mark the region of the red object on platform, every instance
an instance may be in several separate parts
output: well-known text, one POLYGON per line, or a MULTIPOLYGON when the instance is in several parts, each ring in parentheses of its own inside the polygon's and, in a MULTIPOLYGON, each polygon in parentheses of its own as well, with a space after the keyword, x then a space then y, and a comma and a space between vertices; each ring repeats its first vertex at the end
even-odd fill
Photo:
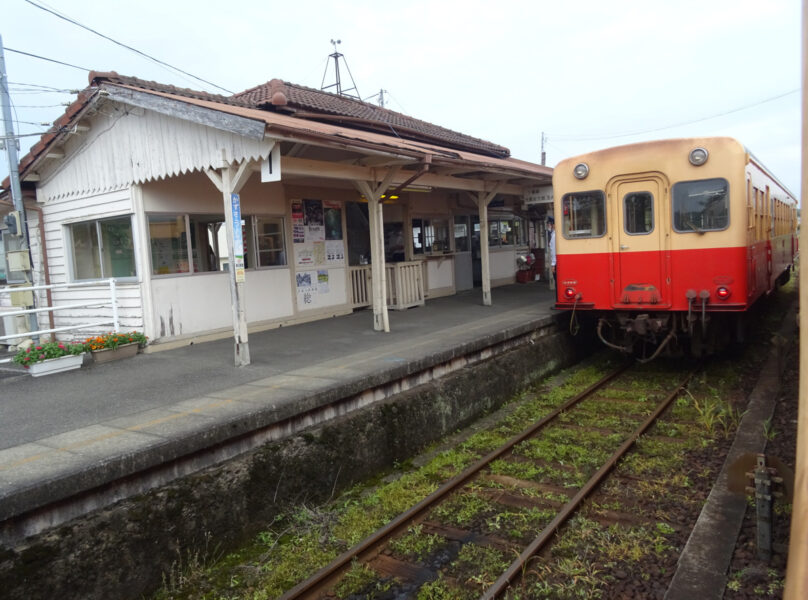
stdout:
POLYGON ((520 270, 516 272, 516 278, 517 282, 521 283, 525 283, 529 282, 534 281, 535 275, 533 269, 527 270, 520 270))

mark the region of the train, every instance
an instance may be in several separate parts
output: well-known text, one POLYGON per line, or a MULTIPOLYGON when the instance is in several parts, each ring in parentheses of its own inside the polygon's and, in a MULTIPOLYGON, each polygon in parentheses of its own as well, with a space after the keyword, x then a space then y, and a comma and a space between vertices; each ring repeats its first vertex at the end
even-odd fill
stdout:
POLYGON ((554 216, 556 227, 556 309, 593 317, 600 340, 608 346, 648 361, 662 354, 702 356, 720 351, 731 342, 743 342, 747 315, 758 300, 788 282, 798 253, 799 213, 794 195, 740 142, 728 136, 661 140, 618 146, 564 159, 555 167, 553 176, 554 216))

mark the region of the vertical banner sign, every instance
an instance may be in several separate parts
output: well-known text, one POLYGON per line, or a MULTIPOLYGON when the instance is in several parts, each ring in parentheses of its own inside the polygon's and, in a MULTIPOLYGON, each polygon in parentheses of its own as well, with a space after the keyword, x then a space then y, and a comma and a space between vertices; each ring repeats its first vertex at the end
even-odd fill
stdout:
POLYGON ((232 192, 231 199, 233 238, 233 250, 234 254, 233 261, 233 267, 235 271, 235 279, 237 283, 245 283, 244 254, 244 247, 242 231, 242 223, 240 204, 240 195, 232 192))

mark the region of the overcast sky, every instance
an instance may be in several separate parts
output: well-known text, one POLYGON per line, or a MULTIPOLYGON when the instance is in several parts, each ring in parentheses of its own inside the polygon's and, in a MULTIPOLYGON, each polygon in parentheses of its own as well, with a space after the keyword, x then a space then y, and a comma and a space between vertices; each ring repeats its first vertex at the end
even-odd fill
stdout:
MULTIPOLYGON (((540 163, 542 131, 546 136, 547 165, 552 166, 568 156, 610 146, 651 139, 724 134, 741 140, 794 194, 800 194, 801 8, 800 0, 574 0, 412 0, 408 1, 236 0, 224 3, 205 0, 4 0, 0 28, 18 135, 42 131, 44 127, 28 124, 54 121, 76 95, 44 91, 35 85, 71 90, 86 87, 88 68, 219 93, 227 92, 161 65, 32 5, 47 7, 102 34, 229 91, 237 92, 275 78, 318 89, 334 81, 333 68, 325 72, 336 38, 363 100, 385 90, 386 108, 508 147, 515 158, 540 163), (80 66, 81 70, 21 55, 9 48, 80 66)), ((22 137, 21 157, 38 137, 22 137)), ((8 174, 7 159, 3 156, 0 177, 8 174)))

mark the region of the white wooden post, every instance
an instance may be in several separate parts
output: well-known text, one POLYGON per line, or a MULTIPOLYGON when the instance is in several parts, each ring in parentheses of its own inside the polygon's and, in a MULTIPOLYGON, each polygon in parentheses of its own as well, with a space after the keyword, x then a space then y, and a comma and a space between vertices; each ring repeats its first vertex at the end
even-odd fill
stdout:
MULTIPOLYGON (((237 269, 236 261, 235 234, 235 227, 241 228, 240 205, 240 199, 238 193, 251 174, 251 169, 248 160, 241 164, 238 169, 233 169, 225 159, 225 164, 221 170, 221 175, 210 170, 205 172, 211 180, 222 193, 226 227, 226 236, 229 259, 229 275, 233 316, 234 340, 234 358, 235 366, 245 366, 250 364, 244 285, 245 279, 243 268, 237 269), (238 217, 238 222, 234 220, 234 215, 238 217)), ((239 255, 243 254, 243 248, 239 248, 239 255)))
POLYGON ((399 170, 400 166, 395 166, 388 170, 384 180, 375 188, 373 182, 355 181, 355 185, 368 201, 371 253, 372 292, 374 319, 374 330, 379 331, 389 332, 389 319, 387 307, 385 253, 384 252, 383 213, 381 202, 381 197, 390 186, 394 177, 399 170))
POLYGON ((486 306, 492 306, 490 267, 490 260, 488 234, 489 234, 488 223, 488 203, 493 200, 497 192, 497 188, 491 192, 479 192, 475 200, 478 206, 480 226, 481 273, 483 297, 483 304, 486 306))
POLYGON ((376 197, 372 196, 368 200, 371 253, 371 262, 374 321, 374 330, 389 332, 389 325, 387 312, 385 271, 383 241, 383 233, 381 245, 379 241, 380 217, 382 211, 381 206, 376 197))

